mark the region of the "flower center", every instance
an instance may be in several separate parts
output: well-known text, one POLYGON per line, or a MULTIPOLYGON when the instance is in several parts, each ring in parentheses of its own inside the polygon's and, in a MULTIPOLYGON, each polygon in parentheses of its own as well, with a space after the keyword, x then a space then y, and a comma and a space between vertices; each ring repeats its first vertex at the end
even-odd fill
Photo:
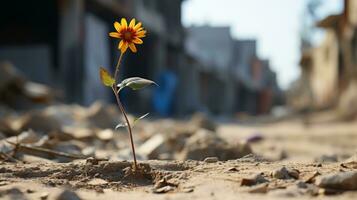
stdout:
POLYGON ((133 38, 133 33, 129 30, 125 30, 127 31, 124 31, 123 35, 123 39, 126 41, 131 41, 133 38))

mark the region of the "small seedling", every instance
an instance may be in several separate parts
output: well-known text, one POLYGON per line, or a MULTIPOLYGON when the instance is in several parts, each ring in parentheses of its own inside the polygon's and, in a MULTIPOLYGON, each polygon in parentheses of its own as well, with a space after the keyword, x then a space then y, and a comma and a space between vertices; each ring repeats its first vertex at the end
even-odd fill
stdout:
MULTIPOLYGON (((137 163, 134 144, 133 139, 132 126, 129 120, 126 112, 123 106, 119 97, 120 91, 125 88, 128 87, 134 90, 139 90, 144 88, 149 85, 156 84, 156 83, 150 80, 138 77, 133 77, 125 79, 121 82, 117 82, 121 61, 124 54, 129 48, 132 52, 136 53, 137 51, 136 44, 143 44, 142 38, 146 36, 146 31, 142 26, 142 22, 136 23, 135 19, 132 19, 129 24, 127 22, 125 18, 122 18, 120 23, 115 21, 114 26, 116 32, 110 32, 109 36, 120 40, 118 47, 120 51, 120 55, 115 69, 114 78, 105 68, 101 67, 99 72, 102 83, 106 86, 111 88, 116 98, 116 101, 120 111, 123 113, 125 119, 125 123, 118 124, 115 128, 126 127, 129 133, 131 145, 134 161, 134 171, 138 168, 137 163)), ((144 115, 135 119, 133 123, 134 125, 138 120, 142 119, 148 115, 148 113, 144 115)))

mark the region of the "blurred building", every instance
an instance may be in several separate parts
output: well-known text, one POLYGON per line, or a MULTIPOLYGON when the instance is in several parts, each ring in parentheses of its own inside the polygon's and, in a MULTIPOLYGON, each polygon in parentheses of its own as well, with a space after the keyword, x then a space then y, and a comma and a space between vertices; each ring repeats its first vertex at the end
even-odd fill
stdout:
POLYGON ((270 68, 268 61, 259 59, 256 53, 256 40, 234 40, 231 36, 229 27, 194 26, 187 29, 186 49, 191 58, 191 65, 195 66, 196 74, 197 78, 195 84, 199 85, 198 89, 200 94, 200 99, 201 105, 204 105, 207 110, 217 114, 234 114, 238 113, 257 114, 261 114, 268 113, 273 105, 275 97, 280 93, 276 81, 275 73, 270 68))
POLYGON ((343 13, 336 15, 332 15, 328 16, 317 23, 317 27, 321 28, 325 30, 325 37, 321 44, 316 47, 304 50, 300 63, 302 74, 299 80, 292 89, 289 102, 297 109, 303 109, 307 107, 311 107, 316 109, 331 108, 337 107, 342 109, 342 113, 357 114, 357 109, 353 109, 354 105, 357 101, 357 94, 356 90, 357 84, 357 10, 357 2, 353 0, 345 0, 343 13))
MULTIPOLYGON (((119 21, 121 17, 131 18, 135 17, 143 23, 148 32, 144 44, 139 46, 139 54, 126 54, 123 65, 125 66, 120 77, 134 76, 132 75, 153 79, 163 70, 168 67, 176 71, 180 70, 183 51, 182 45, 183 41, 183 29, 181 23, 181 0, 89 0, 63 0, 26 2, 16 1, 4 1, 1 7, 0 30, 0 60, 7 60, 15 64, 29 79, 63 90, 64 98, 67 102, 79 102, 87 105, 98 99, 112 101, 111 94, 101 85, 98 75, 98 66, 103 66, 109 69, 113 70, 111 66, 115 66, 119 53, 117 49, 118 41, 108 38, 108 33, 114 30, 113 25, 114 20, 119 21)), ((135 97, 136 101, 134 110, 151 106, 150 96, 149 92, 141 92, 135 96, 128 94, 125 100, 129 101, 135 97)))
POLYGON ((101 65, 113 72, 119 55, 117 40, 108 37, 108 33, 114 31, 113 22, 118 21, 123 17, 130 19, 134 17, 143 23, 148 32, 143 44, 138 46, 138 53, 126 53, 123 60, 120 78, 126 78, 132 76, 138 76, 159 82, 160 87, 153 87, 137 92, 124 89, 122 99, 129 112, 140 113, 153 111, 165 116, 176 114, 183 115, 198 111, 204 111, 220 114, 233 114, 239 112, 244 112, 252 114, 266 113, 270 110, 274 96, 270 91, 275 91, 276 85, 275 74, 270 70, 269 62, 259 59, 256 54, 256 41, 252 40, 237 41, 231 37, 229 27, 210 27, 206 26, 184 29, 181 23, 181 5, 183 0, 64 0, 42 1, 23 1, 16 0, 3 2, 1 7, 0 28, 0 60, 6 60, 11 62, 31 80, 46 84, 58 90, 63 92, 63 100, 88 105, 99 99, 108 102, 114 102, 112 92, 104 87, 99 79, 98 70, 101 65))

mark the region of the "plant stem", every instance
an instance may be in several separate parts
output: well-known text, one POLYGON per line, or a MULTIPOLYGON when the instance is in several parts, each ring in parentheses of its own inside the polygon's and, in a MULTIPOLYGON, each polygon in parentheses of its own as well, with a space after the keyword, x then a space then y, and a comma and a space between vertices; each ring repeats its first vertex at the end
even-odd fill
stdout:
POLYGON ((134 161, 134 172, 137 168, 137 163, 135 149, 133 138, 132 129, 126 112, 120 100, 119 95, 115 87, 112 87, 114 94, 115 94, 117 103, 120 109, 123 114, 127 124, 127 128, 129 133, 131 145, 134 161))
POLYGON ((118 60, 115 70, 114 76, 114 80, 117 81, 118 79, 118 75, 120 64, 122 59, 123 53, 121 53, 118 60))
POLYGON ((131 125, 128 118, 127 114, 120 100, 119 95, 119 88, 117 88, 116 83, 118 76, 119 69, 123 54, 123 52, 122 52, 119 57, 118 62, 116 66, 114 77, 115 83, 112 87, 112 89, 116 98, 116 101, 118 106, 120 110, 123 114, 126 122, 127 124, 127 129, 129 133, 131 145, 134 161, 134 172, 137 168, 137 163, 135 149, 133 138, 132 130, 131 125))

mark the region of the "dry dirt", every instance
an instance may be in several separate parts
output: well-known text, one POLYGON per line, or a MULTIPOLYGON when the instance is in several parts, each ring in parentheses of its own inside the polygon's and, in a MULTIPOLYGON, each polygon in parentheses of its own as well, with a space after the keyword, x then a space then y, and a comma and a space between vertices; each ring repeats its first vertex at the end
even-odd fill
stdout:
POLYGON ((165 199, 275 199, 279 198, 308 199, 357 199, 357 191, 325 190, 314 185, 315 177, 346 171, 356 171, 356 165, 344 165, 344 160, 355 154, 357 137, 357 122, 330 122, 321 113, 310 126, 304 126, 300 119, 291 119, 263 125, 252 125, 222 124, 217 132, 224 138, 231 141, 240 141, 248 138, 253 134, 259 135, 261 141, 252 144, 253 152, 258 156, 250 155, 240 159, 208 163, 203 161, 144 161, 140 162, 144 172, 138 175, 127 173, 132 163, 125 161, 110 161, 80 160, 69 163, 36 163, 28 164, 4 162, 0 164, 0 199, 62 199, 57 196, 66 189, 72 190, 82 199, 165 199), (288 179, 279 179, 272 176, 272 172, 284 166, 297 173, 288 179), (244 186, 246 179, 260 173, 268 182, 249 186, 244 186))

